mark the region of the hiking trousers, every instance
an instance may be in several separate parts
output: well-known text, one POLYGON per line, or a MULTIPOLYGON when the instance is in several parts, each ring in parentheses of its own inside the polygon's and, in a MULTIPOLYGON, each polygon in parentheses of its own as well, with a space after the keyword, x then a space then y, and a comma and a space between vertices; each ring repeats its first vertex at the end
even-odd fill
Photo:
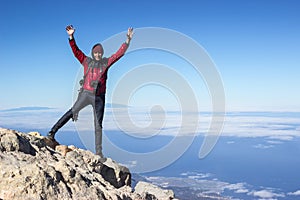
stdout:
POLYGON ((71 118, 75 121, 77 120, 77 117, 80 110, 89 105, 92 105, 93 109, 94 120, 95 136, 95 146, 96 154, 102 156, 103 158, 102 149, 102 124, 104 112, 105 98, 105 94, 102 94, 98 96, 95 96, 95 94, 91 92, 86 90, 82 90, 79 94, 77 99, 72 108, 67 111, 57 122, 52 128, 50 132, 50 133, 54 135, 57 131, 67 123, 71 118))

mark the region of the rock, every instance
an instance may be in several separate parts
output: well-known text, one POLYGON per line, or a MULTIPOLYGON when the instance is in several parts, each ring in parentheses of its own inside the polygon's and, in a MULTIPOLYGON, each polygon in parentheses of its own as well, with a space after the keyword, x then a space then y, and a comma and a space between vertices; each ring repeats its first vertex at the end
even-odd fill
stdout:
POLYGON ((43 135, 42 137, 39 132, 29 132, 28 135, 41 139, 43 139, 43 135))
POLYGON ((13 130, 9 130, 5 131, 5 129, 1 128, 0 131, 0 139, 1 137, 0 144, 0 150, 6 152, 15 151, 19 151, 24 153, 29 154, 35 155, 35 149, 31 147, 30 142, 29 142, 23 134, 23 138, 22 135, 22 133, 18 133, 17 131, 13 130))
POLYGON ((55 148, 55 150, 61 154, 61 155, 66 156, 67 153, 73 150, 67 147, 69 146, 63 145, 57 145, 55 148))
POLYGON ((104 164, 101 170, 101 173, 105 180, 109 181, 111 184, 117 188, 119 188, 123 186, 123 185, 127 185, 130 186, 131 184, 131 175, 128 168, 125 167, 118 164, 114 161, 112 159, 108 158, 104 163, 104 164))
POLYGON ((146 199, 150 199, 167 200, 174 199, 174 192, 171 190, 164 190, 160 188, 159 187, 149 183, 141 181, 139 181, 136 186, 135 188, 135 192, 142 195, 142 198, 146 199))
POLYGON ((172 192, 160 189, 158 187, 144 183, 138 183, 134 193, 131 187, 131 174, 128 169, 109 158, 108 157, 104 163, 102 158, 89 151, 70 146, 55 144, 55 148, 50 147, 47 138, 42 136, 38 132, 33 132, 27 134, 12 130, 0 128, 0 200, 18 200, 45 199, 50 200, 67 199, 89 199, 118 200, 122 199, 127 200, 166 199, 175 197, 172 192))

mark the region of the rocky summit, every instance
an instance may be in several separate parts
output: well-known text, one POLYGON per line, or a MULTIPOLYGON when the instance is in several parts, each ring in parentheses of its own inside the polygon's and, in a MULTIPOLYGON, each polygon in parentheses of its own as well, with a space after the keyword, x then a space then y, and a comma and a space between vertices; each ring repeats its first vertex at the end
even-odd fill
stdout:
POLYGON ((0 200, 66 200, 70 199, 79 200, 92 200, 96 199, 105 200, 152 200, 156 199, 161 200, 165 200, 174 199, 174 193, 170 190, 165 190, 149 183, 141 182, 137 183, 136 188, 131 188, 131 174, 128 168, 120 165, 116 162, 109 158, 104 159, 96 155, 89 151, 70 146, 59 145, 58 143, 49 143, 49 140, 36 132, 24 133, 8 129, 0 128, 0 200))

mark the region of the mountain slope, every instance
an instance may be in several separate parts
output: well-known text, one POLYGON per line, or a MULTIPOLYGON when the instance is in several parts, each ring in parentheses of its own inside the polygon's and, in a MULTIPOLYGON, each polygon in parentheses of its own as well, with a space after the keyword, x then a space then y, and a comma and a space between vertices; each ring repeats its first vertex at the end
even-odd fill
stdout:
POLYGON ((103 159, 89 151, 70 146, 57 145, 55 150, 48 146, 46 138, 35 132, 27 134, 12 130, 0 128, 0 199, 6 200, 9 199, 20 199, 24 200, 29 199, 45 199, 49 200, 56 199, 113 199, 132 199, 136 200, 149 199, 174 199, 174 193, 169 190, 163 190, 153 185, 149 184, 139 183, 139 187, 135 192, 131 187, 131 174, 128 169, 109 158, 104 161, 103 159))

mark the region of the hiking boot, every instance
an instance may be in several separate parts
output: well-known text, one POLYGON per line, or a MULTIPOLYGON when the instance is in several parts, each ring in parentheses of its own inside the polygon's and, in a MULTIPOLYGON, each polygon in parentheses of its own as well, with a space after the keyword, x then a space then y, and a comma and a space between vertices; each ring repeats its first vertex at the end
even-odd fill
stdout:
POLYGON ((105 163, 107 159, 108 158, 102 157, 98 160, 102 163, 105 163))
POLYGON ((55 150, 55 147, 60 144, 54 139, 54 135, 48 134, 44 139, 45 144, 50 147, 54 150, 55 150))

